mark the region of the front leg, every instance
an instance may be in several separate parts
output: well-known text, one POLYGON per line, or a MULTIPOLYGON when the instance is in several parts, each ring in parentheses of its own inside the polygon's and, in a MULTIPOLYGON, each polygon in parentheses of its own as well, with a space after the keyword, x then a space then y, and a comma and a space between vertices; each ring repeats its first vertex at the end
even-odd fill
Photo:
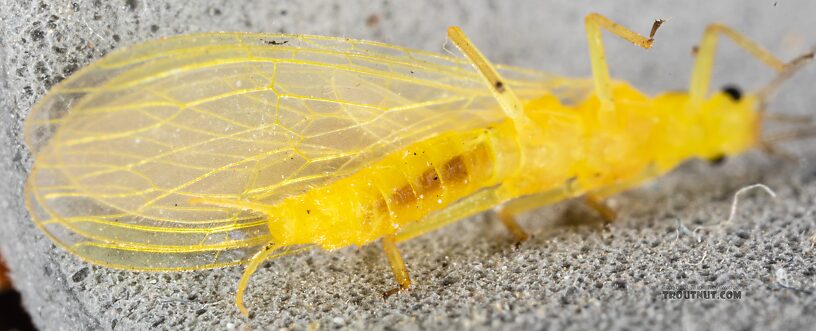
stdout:
POLYGON ((711 24, 706 29, 696 52, 696 58, 693 71, 691 76, 689 88, 689 96, 692 103, 698 105, 703 102, 708 92, 708 88, 710 83, 715 56, 716 48, 719 34, 725 36, 732 40, 751 55, 759 60, 777 72, 781 73, 796 65, 796 60, 787 65, 767 50, 762 47, 745 36, 726 26, 719 24, 711 24))

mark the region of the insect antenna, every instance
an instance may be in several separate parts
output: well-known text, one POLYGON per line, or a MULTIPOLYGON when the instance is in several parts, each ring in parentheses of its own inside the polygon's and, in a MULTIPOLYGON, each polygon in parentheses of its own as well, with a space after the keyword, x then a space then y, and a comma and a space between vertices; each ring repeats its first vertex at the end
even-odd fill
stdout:
MULTIPOLYGON (((813 117, 805 115, 779 114, 768 114, 767 109, 768 99, 772 97, 782 84, 814 58, 815 51, 811 51, 796 58, 789 62, 779 74, 765 86, 759 89, 756 94, 760 101, 759 113, 762 120, 766 120, 779 123, 800 124, 813 122, 813 117)), ((758 146, 760 150, 770 155, 779 156, 788 160, 799 161, 796 157, 777 146, 785 142, 816 137, 816 127, 810 126, 803 128, 798 128, 782 132, 767 135, 759 139, 758 146)))
POLYGON ((782 84, 784 82, 803 67, 814 58, 815 51, 811 51, 796 58, 787 64, 786 64, 784 69, 770 82, 765 86, 759 89, 756 93, 757 97, 761 100, 762 104, 761 103, 760 113, 764 114, 767 109, 766 104, 767 100, 777 91, 782 84))
POLYGON ((816 123, 813 116, 808 115, 792 114, 768 113, 762 118, 765 120, 782 124, 797 125, 801 127, 783 131, 768 134, 761 140, 765 143, 769 144, 786 142, 816 137, 816 126, 812 125, 816 123), (807 125, 804 127, 801 125, 807 125))
POLYGON ((816 127, 811 126, 811 127, 800 128, 768 135, 763 140, 764 142, 769 143, 779 143, 816 137, 816 127))
MULTIPOLYGON (((783 143, 807 139, 812 138, 816 138, 816 126, 811 125, 809 126, 796 128, 789 130, 768 134, 761 138, 759 145, 760 150, 770 155, 780 156, 789 160, 798 161, 798 158, 786 152, 778 146, 783 143)), ((813 121, 808 121, 805 123, 809 123, 813 121)))
POLYGON ((790 162, 795 163, 800 162, 799 157, 782 148, 778 146, 778 144, 765 141, 760 141, 758 144, 758 149, 763 152, 771 156, 774 156, 782 158, 790 162))
POLYGON ((765 120, 778 123, 789 124, 793 124, 812 123, 815 117, 808 115, 793 114, 773 113, 766 113, 764 119, 765 120))

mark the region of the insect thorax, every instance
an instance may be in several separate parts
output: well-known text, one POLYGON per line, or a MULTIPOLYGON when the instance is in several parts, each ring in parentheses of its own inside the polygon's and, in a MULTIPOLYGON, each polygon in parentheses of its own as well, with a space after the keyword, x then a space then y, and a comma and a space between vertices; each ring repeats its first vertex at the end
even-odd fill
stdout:
POLYGON ((558 187, 570 180, 576 190, 582 192, 602 189, 643 177, 645 172, 654 176, 667 172, 684 160, 696 157, 710 159, 720 156, 740 153, 754 145, 758 124, 755 99, 749 96, 736 101, 724 93, 716 94, 698 106, 691 105, 686 93, 666 93, 651 98, 624 83, 615 83, 614 88, 616 110, 611 114, 599 114, 599 102, 593 95, 575 105, 564 105, 556 98, 547 96, 528 102, 525 107, 535 126, 527 132, 518 133, 524 155, 522 169, 515 177, 504 180, 514 182, 516 194, 528 194, 558 187))

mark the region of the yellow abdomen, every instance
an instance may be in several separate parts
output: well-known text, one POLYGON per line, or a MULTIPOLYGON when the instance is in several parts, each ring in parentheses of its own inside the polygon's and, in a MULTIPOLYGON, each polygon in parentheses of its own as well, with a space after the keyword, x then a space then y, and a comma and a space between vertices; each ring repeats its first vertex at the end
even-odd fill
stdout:
POLYGON ((405 149, 393 153, 354 174, 323 187, 314 188, 301 195, 288 198, 273 206, 269 215, 270 231, 280 244, 317 244, 326 249, 334 249, 350 245, 364 245, 389 234, 395 233, 401 226, 420 219, 433 211, 441 209, 481 188, 498 184, 501 179, 496 173, 496 129, 475 129, 470 131, 444 134, 412 145, 405 149))

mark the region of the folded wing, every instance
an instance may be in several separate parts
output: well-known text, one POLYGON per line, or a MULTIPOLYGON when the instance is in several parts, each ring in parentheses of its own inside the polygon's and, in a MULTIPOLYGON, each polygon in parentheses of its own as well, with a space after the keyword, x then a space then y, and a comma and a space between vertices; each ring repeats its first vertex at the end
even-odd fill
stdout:
MULTIPOLYGON (((59 244, 89 261, 108 266, 133 270, 186 270, 239 264, 272 239, 262 214, 186 203, 191 198, 243 199, 269 204, 351 174, 391 152, 442 132, 485 126, 502 120, 502 112, 471 66, 462 59, 371 42, 340 38, 267 34, 217 33, 190 35, 161 39, 118 50, 80 71, 53 88, 33 109, 25 125, 25 141, 37 159, 26 186, 25 199, 34 222, 59 244)), ((510 85, 523 100, 554 92, 566 100, 588 92, 591 86, 532 71, 501 67, 510 85)))

